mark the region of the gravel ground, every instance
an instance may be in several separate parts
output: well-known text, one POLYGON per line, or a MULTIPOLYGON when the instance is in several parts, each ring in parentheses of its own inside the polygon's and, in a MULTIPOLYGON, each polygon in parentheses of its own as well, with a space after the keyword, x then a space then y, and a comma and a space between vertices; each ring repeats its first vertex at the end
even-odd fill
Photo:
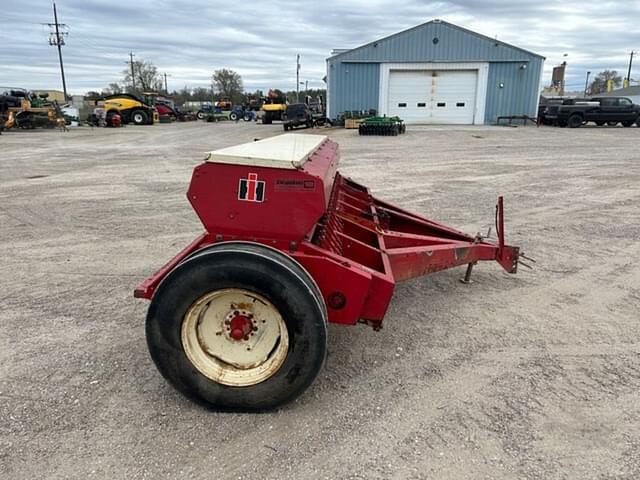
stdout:
POLYGON ((538 261, 534 269, 507 276, 496 264, 478 264, 472 286, 459 283, 463 267, 399 284, 382 332, 365 327, 330 326, 329 359, 313 386, 295 402, 272 414, 214 413, 181 397, 162 379, 149 358, 143 333, 147 302, 132 298, 132 288, 203 230, 184 196, 192 169, 206 151, 282 132, 280 126, 193 123, 143 127, 2 133, 0 140, 0 473, 2 479, 122 478, 271 479, 636 479, 640 477, 640 170, 637 128, 602 128, 412 127, 401 137, 359 137, 355 131, 325 130, 342 148, 342 171, 371 188, 380 197, 469 232, 485 231, 492 222, 496 195, 505 194, 507 239, 538 261))

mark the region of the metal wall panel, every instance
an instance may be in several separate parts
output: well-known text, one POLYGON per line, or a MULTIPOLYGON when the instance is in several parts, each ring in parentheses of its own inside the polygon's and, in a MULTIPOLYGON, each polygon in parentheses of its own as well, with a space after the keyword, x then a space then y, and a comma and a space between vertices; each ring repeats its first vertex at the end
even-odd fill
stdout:
POLYGON ((537 115, 537 110, 541 72, 543 61, 539 58, 534 58, 528 62, 497 62, 489 64, 489 72, 485 113, 485 124, 495 124, 498 116, 521 115, 528 115, 534 119, 537 115), (526 68, 522 68, 526 64, 526 68))
POLYGON ((521 49, 475 33, 445 22, 438 22, 432 21, 369 44, 347 51, 332 58, 343 61, 390 62, 417 62, 432 61, 436 62, 457 61, 524 61, 529 60, 536 55, 521 49))
POLYGON ((378 63, 360 63, 328 62, 328 84, 329 92, 328 96, 329 108, 328 114, 330 118, 336 118, 339 113, 346 111, 378 109, 378 102, 380 70, 378 63))

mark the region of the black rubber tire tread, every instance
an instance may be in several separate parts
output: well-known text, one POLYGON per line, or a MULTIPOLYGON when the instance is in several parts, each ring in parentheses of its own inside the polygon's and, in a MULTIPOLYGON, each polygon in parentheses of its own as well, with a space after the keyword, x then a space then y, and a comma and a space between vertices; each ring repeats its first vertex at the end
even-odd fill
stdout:
POLYGON ((623 121, 621 123, 623 127, 631 127, 634 123, 634 121, 623 121))
POLYGON ((302 267, 287 255, 259 244, 228 242, 200 250, 181 263, 163 280, 151 301, 146 323, 147 343, 152 357, 162 375, 182 393, 213 408, 224 410, 257 411, 270 410, 294 399, 312 383, 322 366, 326 355, 327 319, 326 308, 316 284, 302 267), (255 386, 233 387, 216 383, 200 373, 191 363, 184 352, 181 339, 181 327, 186 310, 205 293, 224 288, 241 288, 256 292, 271 301, 280 312, 287 326, 289 338, 289 351, 282 367, 271 377, 255 386))
POLYGON ((606 123, 608 127, 609 126, 613 127, 617 126, 618 122, 616 121, 610 121, 606 122, 606 123))
POLYGON ((604 126, 605 124, 605 122, 603 121, 597 121, 594 123, 598 126, 604 126))
POLYGON ((131 112, 130 116, 131 122, 135 124, 136 125, 144 125, 148 124, 149 118, 147 114, 147 113, 142 110, 136 110, 131 112), (143 116, 143 120, 140 122, 136 122, 135 119, 136 114, 140 114, 143 116))
POLYGON ((227 251, 235 248, 239 248, 259 254, 266 254, 286 265, 291 269, 309 285, 321 306, 324 313, 325 323, 327 322, 328 316, 328 312, 320 288, 307 270, 303 266, 290 256, 277 249, 259 243, 246 241, 227 241, 213 244, 198 250, 194 252, 185 258, 182 263, 196 256, 202 255, 211 250, 223 250, 227 251))
POLYGON ((583 117, 577 114, 574 114, 569 117, 567 124, 568 124, 569 128, 577 128, 581 126, 583 122, 583 117))

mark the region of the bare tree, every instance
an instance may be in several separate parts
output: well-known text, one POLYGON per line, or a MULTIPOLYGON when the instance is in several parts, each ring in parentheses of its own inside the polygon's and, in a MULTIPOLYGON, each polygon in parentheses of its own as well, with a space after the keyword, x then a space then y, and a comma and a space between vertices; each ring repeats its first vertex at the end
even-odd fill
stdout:
POLYGON ((590 91, 592 95, 602 93, 607 91, 607 86, 609 80, 613 81, 614 88, 619 87, 622 81, 622 77, 618 73, 616 70, 604 70, 596 75, 590 86, 590 91))
POLYGON ((230 99, 234 103, 241 102, 244 88, 241 76, 235 71, 228 69, 221 69, 215 71, 212 77, 213 83, 217 91, 222 97, 230 99))
POLYGON ((123 83, 126 87, 127 92, 132 93, 138 93, 146 91, 159 91, 163 89, 163 83, 161 75, 159 74, 156 66, 150 62, 143 60, 137 60, 133 62, 133 69, 135 77, 135 92, 133 89, 133 85, 130 67, 124 70, 123 71, 123 83))
POLYGON ((116 82, 115 82, 108 84, 108 87, 103 90, 103 94, 106 95, 116 94, 120 94, 123 92, 122 88, 120 84, 116 82))
POLYGON ((212 101, 213 93, 210 89, 203 87, 195 87, 191 93, 191 100, 198 101, 212 101))

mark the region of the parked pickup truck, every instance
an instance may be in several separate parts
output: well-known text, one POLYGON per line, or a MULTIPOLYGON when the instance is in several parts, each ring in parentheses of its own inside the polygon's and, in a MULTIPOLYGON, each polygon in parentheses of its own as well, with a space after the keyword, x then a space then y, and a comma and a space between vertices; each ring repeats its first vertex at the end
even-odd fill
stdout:
POLYGON ((571 128, 577 128, 589 122, 593 122, 599 126, 605 125, 614 126, 620 123, 625 127, 630 127, 635 123, 640 126, 640 105, 635 105, 630 99, 623 97, 608 97, 594 97, 588 100, 584 100, 576 101, 572 104, 563 104, 558 106, 556 116, 555 123, 561 126, 568 126, 571 128))

